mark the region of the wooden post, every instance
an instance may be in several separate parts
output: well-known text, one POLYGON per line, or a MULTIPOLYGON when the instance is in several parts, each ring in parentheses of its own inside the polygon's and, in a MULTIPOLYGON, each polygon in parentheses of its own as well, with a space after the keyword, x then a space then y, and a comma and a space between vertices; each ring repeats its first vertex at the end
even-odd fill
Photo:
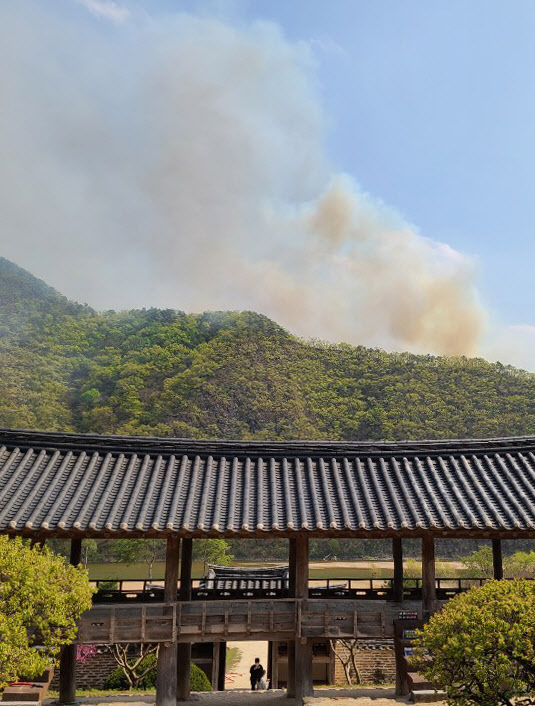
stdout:
POLYGON ((492 542, 493 566, 493 578, 499 580, 503 579, 503 568, 502 547, 500 539, 493 539, 492 542))
POLYGON ((402 539, 397 537, 392 540, 394 568, 393 589, 393 600, 396 602, 402 602, 404 597, 403 584, 403 554, 402 539))
MULTIPOLYGON (((287 697, 291 698, 295 698, 295 640, 289 640, 287 643, 287 697)), ((289 593, 290 597, 295 598, 296 580, 296 539, 289 539, 289 593)))
POLYGON ((296 644, 296 640, 289 640, 287 644, 287 697, 291 698, 295 698, 296 689, 295 680, 295 664, 296 644))
POLYGON ((278 669, 279 665, 278 656, 278 641, 272 641, 269 643, 271 656, 270 665, 271 669, 269 673, 270 680, 269 689, 277 689, 279 680, 278 677, 278 669))
MULTIPOLYGON (((160 643, 157 668, 156 697, 156 706, 176 706, 177 694, 177 647, 175 642, 160 643)), ((165 572, 164 599, 165 603, 176 603, 177 595, 178 574, 180 543, 180 539, 174 535, 167 539, 165 572)))
MULTIPOLYGON (((187 701, 190 697, 190 683, 191 655, 192 647, 191 643, 178 642, 177 649, 178 684, 177 689, 177 699, 180 701, 187 701)), ((190 538, 184 538, 182 542, 180 568, 180 591, 179 596, 181 601, 192 601, 192 568, 193 540, 190 538)), ((214 645, 213 654, 216 646, 214 645)))
POLYGON ((434 541, 433 537, 429 535, 425 535, 422 540, 422 601, 423 619, 427 620, 434 611, 436 599, 435 578, 435 564, 434 541))
POLYGON ((224 642, 218 643, 219 655, 219 665, 217 687, 217 691, 224 691, 225 689, 226 656, 227 644, 228 643, 224 642))
POLYGON ((212 664, 211 677, 210 679, 213 691, 218 691, 219 673, 220 655, 219 648, 219 644, 215 642, 211 643, 212 651, 212 664))
POLYGON ((296 579, 296 539, 290 539, 289 542, 289 593, 290 597, 295 597, 296 579))
MULTIPOLYGON (((59 704, 70 704, 75 702, 76 698, 76 645, 67 645, 63 648, 60 659, 59 688, 59 704)), ((70 547, 70 564, 76 566, 80 564, 82 551, 82 539, 72 539, 70 547)))
MULTIPOLYGON (((298 705, 302 704, 304 697, 313 696, 312 663, 312 641, 305 637, 295 640, 295 698, 298 705)), ((296 541, 295 580, 295 588, 296 598, 306 602, 308 595, 309 551, 309 540, 307 535, 299 535, 296 541)))
POLYGON ((332 644, 330 640, 327 640, 327 644, 329 652, 330 658, 328 669, 328 685, 335 685, 336 681, 335 675, 336 667, 336 659, 334 651, 332 648, 332 644))
POLYGON ((273 645, 272 641, 268 641, 268 655, 266 673, 266 679, 268 683, 268 688, 272 688, 271 686, 273 667, 273 645))

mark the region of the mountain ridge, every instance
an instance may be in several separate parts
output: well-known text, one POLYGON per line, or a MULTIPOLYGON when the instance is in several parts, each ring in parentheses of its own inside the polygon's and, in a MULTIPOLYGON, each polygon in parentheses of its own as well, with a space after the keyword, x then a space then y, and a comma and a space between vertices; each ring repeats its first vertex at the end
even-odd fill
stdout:
POLYGON ((527 435, 535 433, 535 375, 502 364, 473 359, 394 353, 358 346, 301 341, 266 317, 252 312, 210 312, 190 314, 174 310, 147 309, 101 313, 75 303, 13 263, 0 258, 0 427, 127 435, 258 440, 343 440, 482 438, 527 435))

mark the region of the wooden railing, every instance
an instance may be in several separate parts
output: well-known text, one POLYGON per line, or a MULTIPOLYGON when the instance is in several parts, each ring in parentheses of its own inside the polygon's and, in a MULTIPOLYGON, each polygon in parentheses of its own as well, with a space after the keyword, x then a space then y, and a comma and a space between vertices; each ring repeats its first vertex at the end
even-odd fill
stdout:
POLYGON ((359 611, 357 601, 279 599, 270 601, 261 600, 249 601, 201 601, 132 605, 99 605, 84 613, 80 620, 78 642, 86 644, 97 644, 153 642, 208 642, 244 639, 262 639, 285 640, 303 637, 348 638, 366 637, 383 638, 388 636, 388 629, 385 624, 384 611, 359 611))
MULTIPOLYGON (((374 600, 390 600, 394 599, 393 578, 335 578, 309 579, 309 598, 359 599, 374 600)), ((93 581, 98 590, 94 597, 94 603, 161 603, 163 599, 163 581, 159 582, 139 579, 117 581, 103 580, 93 581), (115 588, 109 588, 110 583, 116 584, 115 588)), ((196 579, 192 581, 192 600, 197 601, 256 599, 289 599, 289 589, 285 586, 275 588, 271 585, 253 585, 237 588, 214 588, 205 585, 202 580, 196 579)), ((437 577, 435 583, 437 598, 443 600, 472 587, 482 585, 488 578, 447 578, 437 577)), ((404 578, 404 598, 408 600, 420 600, 422 589, 420 578, 404 578)))

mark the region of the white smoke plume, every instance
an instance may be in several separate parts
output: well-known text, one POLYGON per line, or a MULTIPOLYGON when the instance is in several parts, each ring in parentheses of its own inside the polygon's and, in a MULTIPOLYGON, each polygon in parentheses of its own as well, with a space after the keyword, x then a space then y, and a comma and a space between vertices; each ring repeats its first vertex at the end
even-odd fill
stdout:
MULTIPOLYGON (((324 147, 324 121, 314 77, 314 57, 308 44, 288 42, 275 25, 266 22, 237 27, 218 19, 181 14, 161 20, 125 15, 102 31, 102 24, 87 15, 52 13, 48 4, 6 0, 0 7, 1 84, 0 105, 0 254, 31 270, 69 296, 99 308, 170 307, 193 311, 208 309, 251 309, 264 313, 300 336, 446 354, 475 353, 485 325, 485 314, 477 299, 472 261, 445 245, 424 237, 410 224, 362 191, 351 177, 334 173, 324 147)), ((119 4, 84 1, 87 6, 121 10, 119 4)))
POLYGON ((123 22, 131 15, 127 8, 122 7, 112 0, 74 0, 78 3, 83 6, 96 17, 119 23, 123 22))

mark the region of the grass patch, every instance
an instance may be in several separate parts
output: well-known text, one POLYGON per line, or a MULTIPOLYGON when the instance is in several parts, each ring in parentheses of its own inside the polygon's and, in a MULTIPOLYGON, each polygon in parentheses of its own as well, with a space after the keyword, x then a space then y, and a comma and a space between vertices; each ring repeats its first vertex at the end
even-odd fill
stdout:
MULTIPOLYGON (((371 561, 369 567, 340 567, 333 563, 327 562, 319 566, 310 568, 310 579, 371 578, 393 578, 393 568, 386 566, 382 566, 380 561, 373 561, 373 567, 371 561)), ((148 567, 145 562, 131 564, 115 563, 104 563, 88 564, 90 580, 141 580, 148 579, 148 567)), ((437 564, 437 575, 443 577, 453 577, 458 575, 458 570, 451 566, 449 562, 442 561, 437 564)), ((153 567, 153 581, 163 581, 165 570, 164 562, 156 562, 153 567)), ((192 571, 192 577, 199 580, 204 574, 204 562, 193 562, 192 571)), ((236 562, 235 565, 242 567, 248 566, 252 567, 273 564, 278 562, 236 562)), ((420 567, 420 563, 412 560, 415 567, 420 567)))
POLYGON ((237 647, 232 647, 226 649, 225 670, 227 673, 232 671, 240 662, 242 655, 241 650, 237 647))

